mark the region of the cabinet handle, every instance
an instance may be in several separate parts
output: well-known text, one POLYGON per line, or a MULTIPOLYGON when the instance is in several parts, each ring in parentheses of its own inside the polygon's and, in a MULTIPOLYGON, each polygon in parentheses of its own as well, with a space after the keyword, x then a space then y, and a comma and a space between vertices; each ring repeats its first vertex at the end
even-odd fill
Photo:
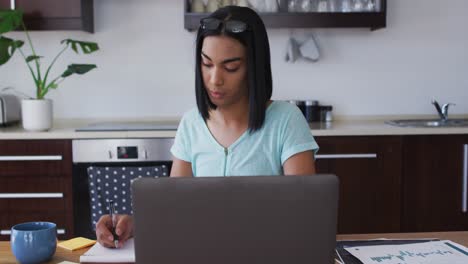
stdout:
POLYGON ((53 155, 49 156, 0 156, 0 161, 38 161, 57 160, 61 160, 63 159, 61 155, 53 155))
POLYGON ((343 159, 362 158, 377 158, 377 154, 373 153, 367 153, 365 154, 320 154, 315 156, 316 159, 343 159))
POLYGON ((467 212, 467 207, 468 200, 467 202, 468 196, 468 170, 468 144, 464 144, 463 165, 462 185, 462 212, 465 213, 467 212))
POLYGON ((15 0, 10 0, 10 4, 11 10, 14 10, 15 8, 15 0))
POLYGON ((63 198, 63 193, 0 193, 0 199, 15 199, 34 198, 63 198))
MULTIPOLYGON (((7 236, 11 235, 11 230, 0 230, 0 235, 7 236)), ((65 229, 57 229, 57 234, 61 235, 64 234, 65 234, 65 229)))

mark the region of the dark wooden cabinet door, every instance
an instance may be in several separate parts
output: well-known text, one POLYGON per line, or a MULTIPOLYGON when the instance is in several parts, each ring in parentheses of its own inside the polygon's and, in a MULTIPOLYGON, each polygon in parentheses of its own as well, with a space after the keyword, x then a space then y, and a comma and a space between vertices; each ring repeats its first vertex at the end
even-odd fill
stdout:
MULTIPOLYGON (((93 7, 93 0, 14 0, 15 4, 15 8, 24 11, 24 20, 27 30, 84 30, 90 32, 94 32, 93 7)), ((0 0, 0 8, 5 9, 11 9, 11 0, 0 0)))
POLYGON ((0 240, 10 240, 8 233, 12 226, 21 222, 38 221, 50 221, 55 222, 60 233, 59 239, 71 238, 74 234, 73 215, 72 168, 71 140, 0 140, 0 240))
POLYGON ((16 8, 18 8, 24 11, 26 18, 75 18, 81 16, 81 0, 39 0, 41 1, 33 0, 15 0, 16 4, 16 8))
POLYGON ((464 175, 464 163, 466 167, 468 157, 465 148, 468 148, 468 135, 430 135, 426 136, 404 136, 404 156, 405 162, 403 174, 403 197, 402 230, 407 232, 438 231, 468 230, 468 212, 463 210, 463 204, 468 202, 463 190, 467 188, 466 183, 463 179, 464 175))
POLYGON ((11 8, 11 4, 10 0, 0 0, 0 9, 4 10, 5 9, 9 9, 11 8))
POLYGON ((369 233, 396 232, 400 231, 400 186, 402 161, 401 156, 401 137, 372 136, 360 137, 347 136, 345 137, 316 137, 317 141, 320 147, 316 163, 318 173, 332 173, 337 175, 340 180, 340 189, 338 223, 338 233, 342 234, 351 233, 369 233))

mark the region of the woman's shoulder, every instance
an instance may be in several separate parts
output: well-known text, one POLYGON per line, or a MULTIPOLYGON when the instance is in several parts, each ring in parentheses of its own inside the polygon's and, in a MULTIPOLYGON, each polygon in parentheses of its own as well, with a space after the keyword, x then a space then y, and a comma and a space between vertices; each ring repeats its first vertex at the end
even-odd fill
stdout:
POLYGON ((198 125, 202 119, 197 107, 195 107, 189 110, 184 113, 181 120, 181 124, 185 124, 183 125, 188 126, 198 125))
POLYGON ((281 129, 285 129, 289 126, 296 126, 301 123, 304 124, 308 124, 303 114, 299 108, 295 105, 285 101, 273 101, 270 105, 267 110, 265 121, 265 127, 271 129, 280 127, 281 129))
POLYGON ((273 101, 270 105, 267 110, 267 115, 269 115, 275 118, 276 118, 285 117, 283 118, 289 117, 292 115, 302 115, 302 113, 297 106, 285 101, 273 101))
POLYGON ((197 107, 194 107, 188 110, 189 111, 184 112, 183 117, 184 118, 190 118, 192 119, 197 117, 201 115, 200 114, 197 107))

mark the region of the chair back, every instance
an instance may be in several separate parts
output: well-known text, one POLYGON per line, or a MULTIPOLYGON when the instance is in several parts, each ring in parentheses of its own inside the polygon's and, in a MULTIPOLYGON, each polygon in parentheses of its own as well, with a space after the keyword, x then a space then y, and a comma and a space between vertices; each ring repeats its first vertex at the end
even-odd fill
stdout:
POLYGON ((109 201, 114 200, 115 214, 133 214, 130 189, 134 179, 139 178, 148 177, 152 178, 165 177, 169 176, 169 168, 165 165, 161 165, 157 166, 133 167, 111 167, 91 166, 87 168, 89 185, 91 225, 92 225, 94 231, 96 224, 102 215, 109 214, 109 201))

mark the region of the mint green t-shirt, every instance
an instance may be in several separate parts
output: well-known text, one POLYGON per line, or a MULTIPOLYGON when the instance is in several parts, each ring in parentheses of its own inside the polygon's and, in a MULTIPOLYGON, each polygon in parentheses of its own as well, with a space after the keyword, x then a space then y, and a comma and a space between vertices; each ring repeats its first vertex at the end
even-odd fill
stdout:
POLYGON ((311 133, 307 122, 297 106, 281 101, 274 101, 268 106, 263 127, 251 134, 248 129, 232 144, 227 149, 220 145, 212 135, 197 108, 185 113, 179 125, 171 152, 176 158, 192 163, 193 176, 242 176, 265 175, 283 175, 282 166, 287 159, 295 154, 310 150, 317 152, 318 146, 311 133))

